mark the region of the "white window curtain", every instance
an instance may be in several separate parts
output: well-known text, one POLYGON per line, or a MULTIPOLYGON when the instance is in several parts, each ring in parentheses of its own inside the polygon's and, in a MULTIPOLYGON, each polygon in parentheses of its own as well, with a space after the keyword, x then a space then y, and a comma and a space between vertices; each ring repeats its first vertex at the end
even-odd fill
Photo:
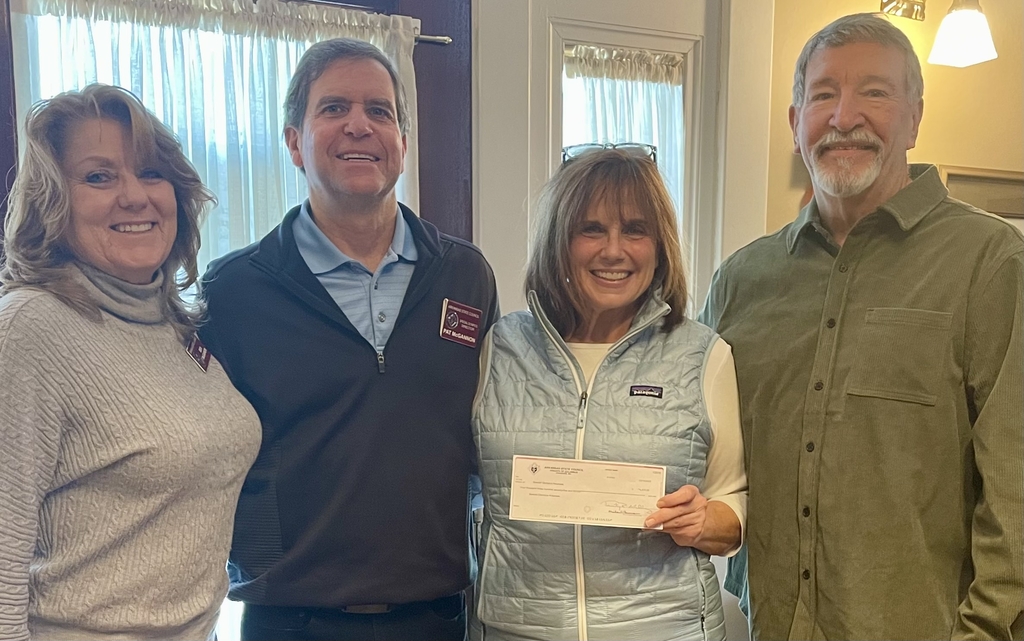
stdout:
POLYGON ((256 241, 277 225, 288 208, 306 199, 306 180, 293 165, 283 139, 283 104, 287 85, 300 56, 315 41, 346 36, 369 41, 383 50, 396 64, 408 98, 411 123, 404 174, 398 185, 398 199, 418 211, 417 99, 412 57, 419 20, 404 16, 387 16, 321 5, 263 0, 11 0, 19 128, 31 103, 97 81, 130 89, 175 133, 206 184, 217 194, 219 203, 203 227, 200 274, 211 259, 256 241))
POLYGON ((577 44, 566 46, 564 53, 562 97, 563 101, 563 146, 595 142, 634 142, 654 145, 657 149, 657 163, 678 211, 682 211, 684 179, 683 172, 685 142, 683 90, 685 59, 683 55, 577 44))

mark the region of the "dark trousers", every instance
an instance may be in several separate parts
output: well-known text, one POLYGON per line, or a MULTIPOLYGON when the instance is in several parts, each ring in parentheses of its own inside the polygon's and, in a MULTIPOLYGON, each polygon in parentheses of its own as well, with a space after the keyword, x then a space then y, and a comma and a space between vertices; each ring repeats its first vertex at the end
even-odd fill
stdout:
POLYGON ((347 612, 335 609, 264 606, 246 604, 241 623, 241 641, 463 641, 467 638, 465 600, 463 592, 431 601, 400 605, 388 612, 368 614, 347 612))

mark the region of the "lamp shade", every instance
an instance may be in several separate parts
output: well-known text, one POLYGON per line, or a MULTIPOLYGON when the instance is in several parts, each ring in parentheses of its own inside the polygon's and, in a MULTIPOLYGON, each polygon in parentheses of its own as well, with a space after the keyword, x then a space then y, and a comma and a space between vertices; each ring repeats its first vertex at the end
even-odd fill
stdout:
POLYGON ((997 55, 986 17, 979 9, 967 8, 959 8, 954 1, 954 6, 941 23, 932 49, 928 59, 930 64, 958 67, 964 67, 995 59, 997 55))

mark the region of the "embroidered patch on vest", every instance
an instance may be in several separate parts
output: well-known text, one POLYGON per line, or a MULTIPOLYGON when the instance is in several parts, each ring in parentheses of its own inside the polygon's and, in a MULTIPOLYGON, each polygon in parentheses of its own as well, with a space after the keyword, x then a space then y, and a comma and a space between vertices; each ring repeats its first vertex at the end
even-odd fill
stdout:
POLYGON ((643 396, 659 398, 663 398, 663 388, 649 385, 634 385, 630 387, 630 396, 643 396))

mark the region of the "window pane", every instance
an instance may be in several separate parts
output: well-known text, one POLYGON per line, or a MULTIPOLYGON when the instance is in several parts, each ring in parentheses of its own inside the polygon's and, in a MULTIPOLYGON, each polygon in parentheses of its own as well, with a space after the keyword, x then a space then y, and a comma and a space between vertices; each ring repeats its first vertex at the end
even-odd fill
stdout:
POLYGON ((634 142, 654 145, 657 149, 657 162, 681 220, 683 211, 685 139, 682 71, 684 58, 673 54, 653 54, 640 50, 611 49, 584 45, 572 45, 566 48, 562 77, 563 125, 563 146, 593 142, 634 142))
MULTIPOLYGON (((175 134, 205 184, 217 195, 218 201, 202 229, 202 247, 199 254, 199 271, 202 275, 209 261, 259 240, 278 224, 287 210, 307 198, 306 179, 294 165, 283 139, 284 121, 282 107, 293 70, 310 42, 224 33, 200 28, 181 28, 62 16, 12 13, 12 32, 15 44, 16 93, 19 127, 32 103, 95 82, 117 85, 133 91, 175 134)), ((402 176, 396 188, 401 197, 407 184, 402 176)))

